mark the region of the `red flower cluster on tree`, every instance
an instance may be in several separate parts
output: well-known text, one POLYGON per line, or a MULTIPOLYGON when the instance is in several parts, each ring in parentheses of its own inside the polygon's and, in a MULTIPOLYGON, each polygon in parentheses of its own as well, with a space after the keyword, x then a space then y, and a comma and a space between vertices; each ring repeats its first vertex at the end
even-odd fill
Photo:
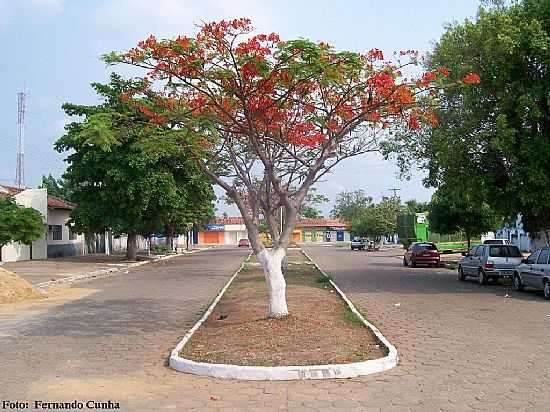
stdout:
MULTIPOLYGON (((331 141, 346 145, 345 136, 362 124, 381 129, 400 122, 413 130, 420 129, 422 123, 433 126, 437 124, 437 118, 431 110, 421 108, 417 96, 422 95, 437 99, 438 83, 450 75, 449 70, 443 67, 424 73, 417 79, 404 78, 402 72, 409 64, 417 64, 418 51, 410 50, 400 52, 400 56, 410 56, 411 63, 385 63, 382 51, 374 48, 364 55, 337 52, 326 43, 312 43, 304 40, 282 41, 276 33, 251 35, 253 29, 249 19, 236 19, 205 24, 194 38, 180 36, 173 40, 157 40, 153 35, 120 57, 123 62, 149 68, 148 77, 165 81, 171 95, 148 88, 148 94, 156 93, 159 110, 139 109, 156 124, 178 116, 182 125, 197 124, 195 119, 202 118, 212 123, 213 127, 235 139, 248 139, 313 148, 331 141), (177 116, 165 116, 162 111, 177 112, 177 116), (175 105, 174 94, 178 97, 175 105)), ((480 83, 479 75, 470 72, 462 81, 466 84, 480 83)), ((132 96, 126 95, 121 98, 127 100, 132 96)))
POLYGON ((467 84, 479 84, 481 81, 480 76, 476 73, 470 72, 472 73, 468 73, 463 79, 463 82, 467 84))

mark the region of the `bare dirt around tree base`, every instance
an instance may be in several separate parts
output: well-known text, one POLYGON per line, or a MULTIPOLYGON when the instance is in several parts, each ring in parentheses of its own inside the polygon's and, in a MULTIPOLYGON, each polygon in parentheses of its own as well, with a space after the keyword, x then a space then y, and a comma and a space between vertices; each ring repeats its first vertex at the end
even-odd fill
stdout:
POLYGON ((30 299, 38 299, 43 296, 28 282, 17 275, 0 267, 0 304, 7 303, 13 303, 30 299))
POLYGON ((287 299, 290 315, 281 319, 266 319, 267 290, 262 271, 258 264, 253 262, 248 263, 237 277, 207 320, 199 329, 180 353, 182 357, 200 362, 258 366, 315 365, 349 363, 384 357, 387 350, 347 307, 321 273, 298 250, 290 250, 289 255, 289 266, 285 276, 287 283, 287 299))

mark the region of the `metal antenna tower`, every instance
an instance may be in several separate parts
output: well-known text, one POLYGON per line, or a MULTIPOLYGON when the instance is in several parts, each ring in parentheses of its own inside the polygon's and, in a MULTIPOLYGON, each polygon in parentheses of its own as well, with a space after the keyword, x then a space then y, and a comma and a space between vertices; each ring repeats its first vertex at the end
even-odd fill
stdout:
POLYGON ((24 142, 25 122, 26 100, 26 92, 18 92, 18 119, 19 133, 17 147, 16 173, 15 184, 18 188, 22 188, 25 186, 24 169, 24 142))

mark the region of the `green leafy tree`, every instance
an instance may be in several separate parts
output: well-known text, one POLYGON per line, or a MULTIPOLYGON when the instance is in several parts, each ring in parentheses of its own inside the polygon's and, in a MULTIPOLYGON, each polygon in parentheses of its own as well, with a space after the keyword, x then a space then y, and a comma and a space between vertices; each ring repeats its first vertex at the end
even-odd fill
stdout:
POLYGON ((19 242, 26 245, 30 244, 44 235, 44 225, 42 216, 36 209, 21 206, 16 204, 15 201, 7 197, 0 197, 0 261, 2 261, 2 247, 11 242, 19 242))
POLYGON ((70 215, 76 229, 85 232, 96 232, 111 231, 116 234, 126 233, 128 237, 127 259, 136 260, 138 234, 146 236, 166 230, 169 236, 213 214, 213 189, 197 166, 185 156, 178 130, 173 130, 165 125, 151 124, 139 108, 125 101, 120 96, 131 88, 139 87, 139 83, 112 74, 110 84, 93 83, 92 87, 104 101, 96 106, 64 104, 63 108, 68 115, 82 117, 84 121, 74 122, 66 126, 67 133, 56 142, 55 147, 58 152, 70 152, 66 159, 69 165, 63 177, 73 189, 71 198, 78 206, 70 215))
POLYGON ((403 213, 404 209, 400 202, 399 198, 394 197, 390 198, 386 198, 381 202, 377 204, 373 204, 364 209, 352 222, 352 231, 357 235, 369 237, 379 240, 383 237, 390 237, 396 234, 397 230, 397 215, 403 213))
POLYGON ((345 191, 338 194, 333 208, 330 215, 334 218, 338 218, 349 223, 353 222, 367 210, 373 203, 372 197, 366 195, 363 189, 349 192, 345 191))
POLYGON ((300 208, 299 215, 300 218, 307 218, 318 219, 324 217, 321 210, 318 209, 318 206, 329 201, 328 197, 322 194, 317 193, 317 189, 314 187, 309 190, 300 208))
POLYGON ((443 188, 437 191, 434 195, 429 210, 429 214, 430 230, 437 233, 444 234, 450 234, 461 232, 465 235, 469 250, 472 237, 477 237, 483 234, 496 229, 502 221, 492 209, 485 203, 481 203, 465 194, 457 196, 451 191, 447 191, 443 188))
POLYGON ((41 184, 37 187, 40 188, 47 189, 48 195, 67 201, 71 201, 72 191, 68 184, 66 180, 62 178, 57 179, 50 174, 47 176, 43 175, 42 177, 41 184))
POLYGON ((428 202, 423 202, 413 199, 405 202, 406 213, 411 214, 420 213, 428 211, 430 203, 428 202))
POLYGON ((435 187, 453 188, 455 194, 466 193, 473 203, 481 206, 487 204, 504 216, 516 216, 518 212, 522 213, 525 230, 533 232, 550 227, 550 170, 547 165, 550 154, 550 67, 550 3, 546 0, 521 0, 508 5, 501 1, 485 3, 475 19, 453 24, 447 27, 428 60, 428 68, 445 66, 451 71, 451 77, 474 71, 480 74, 481 82, 473 87, 449 89, 442 94, 442 105, 438 108, 439 127, 419 133, 406 133, 401 136, 401 165, 408 169, 408 160, 419 160, 429 172, 426 184, 435 187))
POLYGON ((152 123, 175 123, 188 133, 182 141, 193 151, 198 165, 233 200, 240 211, 247 229, 252 249, 263 268, 269 292, 268 314, 272 318, 287 316, 286 283, 281 269, 301 205, 309 189, 339 163, 350 157, 378 150, 380 141, 390 136, 385 131, 400 125, 416 130, 423 124, 433 124, 433 106, 438 104, 432 91, 449 86, 445 79, 447 72, 439 70, 421 74, 411 68, 420 62, 416 52, 404 51, 390 61, 377 48, 363 53, 336 50, 325 42, 313 42, 306 39, 284 40, 275 33, 256 33, 249 18, 203 23, 196 35, 165 39, 149 36, 127 52, 106 54, 104 61, 114 64, 124 63, 144 70, 148 85, 135 90, 130 99, 152 96, 151 104, 144 108, 148 113, 152 123), (265 217, 274 246, 266 250, 258 229, 260 217, 265 217), (282 232, 277 217, 282 206, 285 215, 282 232))

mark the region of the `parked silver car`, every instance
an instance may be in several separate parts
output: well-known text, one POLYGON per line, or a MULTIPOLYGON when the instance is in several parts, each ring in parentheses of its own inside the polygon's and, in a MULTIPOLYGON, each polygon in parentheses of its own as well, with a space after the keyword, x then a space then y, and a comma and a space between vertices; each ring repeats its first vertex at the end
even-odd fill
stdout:
POLYGON ((518 291, 522 291, 526 287, 531 287, 543 290, 545 299, 550 299, 550 265, 549 261, 550 249, 547 247, 536 250, 526 259, 522 260, 522 263, 514 270, 513 279, 514 288, 518 291))
POLYGON ((467 253, 463 253, 463 257, 458 261, 458 279, 462 281, 468 276, 477 277, 480 284, 486 284, 489 279, 496 281, 500 278, 512 278, 516 266, 521 265, 522 255, 517 246, 509 245, 502 245, 484 244, 475 246, 467 253))
POLYGON ((505 239, 488 239, 484 241, 483 244, 511 244, 509 240, 505 239))

